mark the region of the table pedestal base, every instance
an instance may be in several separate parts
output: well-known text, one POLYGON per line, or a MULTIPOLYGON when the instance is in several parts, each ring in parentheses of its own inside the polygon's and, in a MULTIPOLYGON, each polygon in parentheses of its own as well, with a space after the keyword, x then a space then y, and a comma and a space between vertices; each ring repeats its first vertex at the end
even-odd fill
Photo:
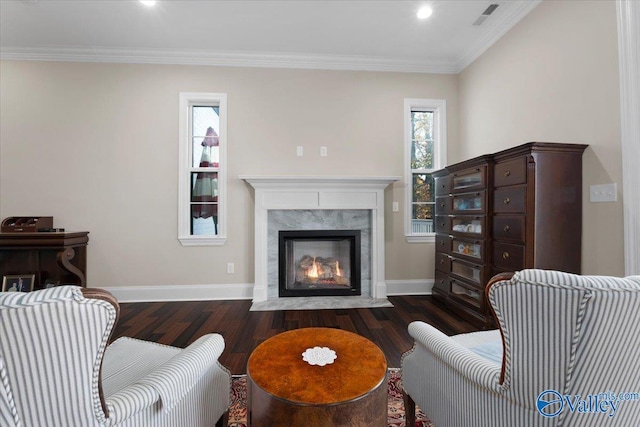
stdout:
POLYGON ((332 426, 341 427, 387 427, 387 382, 386 378, 379 386, 360 398, 352 401, 329 405, 308 405, 282 400, 267 393, 254 383, 249 376, 248 385, 250 389, 248 407, 250 411, 248 415, 249 419, 249 425, 255 427, 289 426, 320 427, 332 426))

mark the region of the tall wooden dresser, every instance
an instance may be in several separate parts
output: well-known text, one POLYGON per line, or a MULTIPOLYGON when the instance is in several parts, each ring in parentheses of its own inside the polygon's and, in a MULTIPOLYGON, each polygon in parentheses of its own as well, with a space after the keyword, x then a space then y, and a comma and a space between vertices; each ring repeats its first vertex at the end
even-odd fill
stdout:
POLYGON ((436 268, 433 295, 454 312, 480 326, 491 327, 493 320, 489 305, 485 298, 485 287, 491 277, 499 272, 512 272, 527 268, 549 269, 579 273, 581 261, 582 195, 582 154, 587 145, 531 142, 517 147, 454 164, 434 173, 436 201, 435 213, 436 247, 436 268))

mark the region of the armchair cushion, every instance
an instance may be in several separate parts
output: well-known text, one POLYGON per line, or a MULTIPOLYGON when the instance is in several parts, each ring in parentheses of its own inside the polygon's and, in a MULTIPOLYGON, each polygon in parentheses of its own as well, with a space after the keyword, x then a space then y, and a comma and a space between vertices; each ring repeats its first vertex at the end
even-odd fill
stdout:
POLYGON ((499 336, 497 339, 492 341, 487 342, 470 348, 470 350, 484 358, 495 363, 497 365, 501 365, 503 356, 503 350, 502 343, 499 336))
POLYGON ((180 353, 180 349, 173 347, 126 337, 121 337, 108 346, 103 363, 103 387, 106 399, 132 384, 138 382, 175 356, 180 353))

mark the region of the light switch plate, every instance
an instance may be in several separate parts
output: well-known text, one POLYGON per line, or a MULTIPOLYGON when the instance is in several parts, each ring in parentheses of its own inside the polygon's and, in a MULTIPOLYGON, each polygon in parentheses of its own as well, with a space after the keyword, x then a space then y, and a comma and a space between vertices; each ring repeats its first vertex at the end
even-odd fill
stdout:
POLYGON ((595 185, 590 186, 590 202, 617 202, 617 186, 616 182, 611 184, 607 184, 595 185))

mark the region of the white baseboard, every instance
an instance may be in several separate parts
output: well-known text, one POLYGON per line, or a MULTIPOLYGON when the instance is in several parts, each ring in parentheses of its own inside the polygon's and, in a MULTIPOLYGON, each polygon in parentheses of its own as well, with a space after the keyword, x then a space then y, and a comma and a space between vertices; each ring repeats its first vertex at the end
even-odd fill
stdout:
POLYGON ((114 295, 119 302, 127 303, 132 302, 145 302, 209 300, 251 300, 253 297, 253 284, 213 284, 211 285, 190 285, 168 286, 126 286, 122 287, 102 288, 114 295))
POLYGON ((434 279, 420 279, 418 280, 386 280, 387 290, 387 296, 408 295, 431 295, 434 282, 434 279))
MULTIPOLYGON (((252 300, 254 296, 254 286, 251 282, 246 284, 221 284, 199 285, 159 286, 138 286, 104 287, 102 288, 114 295, 118 301, 123 303, 138 302, 190 301, 219 300, 252 300)), ((403 295, 430 295, 434 280, 386 280, 386 296, 403 295)))

